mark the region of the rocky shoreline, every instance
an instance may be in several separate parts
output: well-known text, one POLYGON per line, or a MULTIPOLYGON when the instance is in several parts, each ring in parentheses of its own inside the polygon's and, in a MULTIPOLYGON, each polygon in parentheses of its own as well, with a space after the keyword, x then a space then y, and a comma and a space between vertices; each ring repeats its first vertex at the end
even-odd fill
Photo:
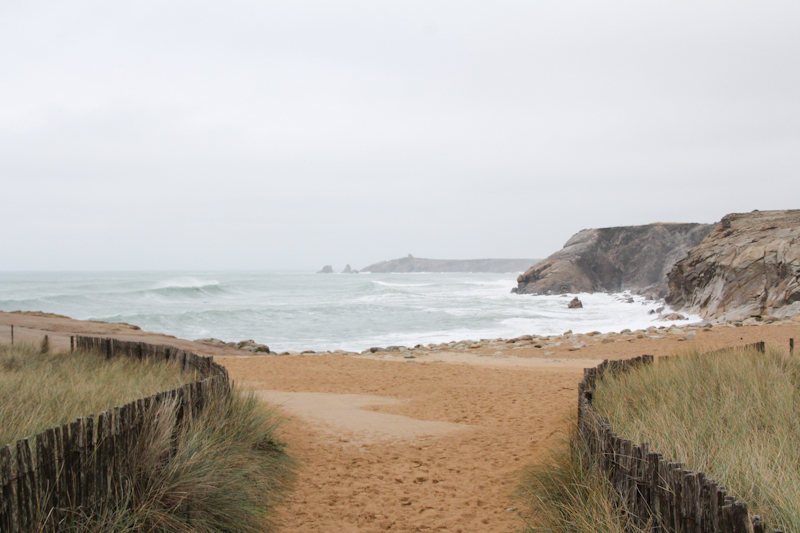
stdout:
POLYGON ((442 343, 418 344, 412 347, 401 346, 372 347, 362 351, 330 350, 314 350, 273 352, 265 345, 258 344, 251 340, 237 342, 225 342, 218 339, 199 339, 195 342, 215 346, 226 346, 249 352, 254 355, 285 356, 314 355, 326 355, 331 354, 357 356, 375 356, 387 359, 394 358, 412 360, 421 355, 434 355, 442 353, 470 353, 482 356, 519 356, 519 350, 524 349, 529 353, 531 348, 536 351, 527 357, 553 355, 552 350, 575 352, 589 346, 619 342, 632 342, 642 339, 658 339, 671 338, 678 341, 693 341, 699 332, 725 328, 735 328, 776 324, 800 324, 800 316, 787 318, 769 317, 753 317, 739 321, 706 321, 684 325, 656 326, 634 330, 626 328, 618 332, 603 333, 596 331, 585 333, 574 333, 569 330, 560 335, 524 335, 508 339, 501 338, 473 340, 469 339, 442 343))
POLYGON ((800 210, 753 211, 726 215, 718 224, 656 224, 582 230, 571 238, 562 249, 532 267, 518 278, 518 286, 511 291, 522 294, 552 294, 630 291, 654 299, 663 298, 673 309, 709 319, 737 321, 788 317, 800 314, 800 210))

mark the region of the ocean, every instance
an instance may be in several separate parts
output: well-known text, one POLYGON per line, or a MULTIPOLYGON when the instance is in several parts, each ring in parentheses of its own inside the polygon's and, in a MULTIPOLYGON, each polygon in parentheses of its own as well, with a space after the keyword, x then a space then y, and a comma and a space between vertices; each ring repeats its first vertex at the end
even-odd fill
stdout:
POLYGON ((213 337, 228 341, 251 339, 269 345, 272 351, 299 350, 337 350, 359 351, 375 346, 428 344, 469 339, 516 337, 525 334, 554 335, 570 330, 576 333, 617 331, 667 325, 648 312, 663 305, 633 295, 633 303, 626 303, 628 294, 579 294, 584 309, 567 309, 567 304, 573 296, 535 296, 510 294, 518 274, 425 273, 401 274, 316 274, 312 272, 128 272, 0 273, 0 310, 48 311, 78 319, 132 323, 146 330, 191 339, 213 337))

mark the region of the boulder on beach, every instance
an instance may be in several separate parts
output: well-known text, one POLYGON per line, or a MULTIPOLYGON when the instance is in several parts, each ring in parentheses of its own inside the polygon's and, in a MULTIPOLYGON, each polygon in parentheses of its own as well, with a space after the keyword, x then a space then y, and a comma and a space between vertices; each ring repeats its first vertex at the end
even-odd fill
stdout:
POLYGON ((211 338, 206 338, 196 339, 195 342, 197 342, 214 346, 225 346, 229 344, 224 341, 213 337, 211 338))
POLYGON ((332 266, 330 265, 326 265, 318 272, 316 273, 321 274, 329 274, 334 272, 332 266))
POLYGON ((239 349, 251 352, 252 353, 270 353, 270 348, 266 345, 257 343, 251 339, 250 340, 246 340, 236 343, 236 347, 239 349))
POLYGON ((568 303, 568 308, 573 309, 583 308, 582 302, 576 297, 575 297, 568 303))

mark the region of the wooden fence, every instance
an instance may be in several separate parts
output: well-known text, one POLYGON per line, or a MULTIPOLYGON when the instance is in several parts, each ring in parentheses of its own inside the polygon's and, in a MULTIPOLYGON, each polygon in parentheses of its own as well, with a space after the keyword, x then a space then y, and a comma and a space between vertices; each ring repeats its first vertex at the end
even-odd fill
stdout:
MULTIPOLYGON (((726 489, 704 473, 688 470, 682 464, 665 459, 661 454, 649 451, 647 443, 636 444, 614 433, 608 421, 593 410, 592 401, 596 380, 606 373, 622 373, 654 362, 653 356, 646 355, 627 360, 605 361, 596 367, 584 369, 584 377, 579 386, 578 425, 580 433, 587 445, 587 461, 596 462, 608 475, 614 488, 626 503, 629 520, 641 528, 648 524, 657 532, 672 533, 765 533, 766 527, 758 516, 750 517, 746 504, 736 500, 726 489)), ((765 351, 765 344, 761 342, 740 348, 721 350, 715 354, 744 348, 765 351)))
POLYGON ((127 458, 136 445, 149 413, 168 402, 174 402, 176 412, 174 432, 190 423, 202 411, 211 395, 230 393, 231 387, 227 370, 210 358, 172 347, 91 337, 76 337, 75 344, 79 349, 94 350, 107 357, 129 357, 141 360, 166 361, 178 364, 183 371, 196 373, 197 381, 90 416, 85 417, 0 448, 0 533, 61 532, 76 514, 90 514, 106 507, 122 494, 136 465, 129 464, 127 458))

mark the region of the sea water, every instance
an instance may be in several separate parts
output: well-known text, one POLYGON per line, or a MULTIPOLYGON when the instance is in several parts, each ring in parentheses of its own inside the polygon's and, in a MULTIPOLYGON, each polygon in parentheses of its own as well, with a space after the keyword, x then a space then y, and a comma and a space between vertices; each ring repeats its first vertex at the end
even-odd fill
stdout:
POLYGON ((269 345, 272 350, 341 350, 358 351, 374 346, 429 344, 468 339, 507 338, 527 334, 553 335, 565 332, 616 331, 667 325, 650 312, 663 305, 634 295, 632 304, 626 294, 579 294, 583 309, 568 309, 567 304, 574 295, 538 296, 511 294, 518 274, 458 273, 370 274, 316 274, 312 272, 224 272, 0 273, 0 310, 48 311, 78 319, 129 323, 150 331, 191 339, 213 337, 228 341, 251 339, 269 345))

